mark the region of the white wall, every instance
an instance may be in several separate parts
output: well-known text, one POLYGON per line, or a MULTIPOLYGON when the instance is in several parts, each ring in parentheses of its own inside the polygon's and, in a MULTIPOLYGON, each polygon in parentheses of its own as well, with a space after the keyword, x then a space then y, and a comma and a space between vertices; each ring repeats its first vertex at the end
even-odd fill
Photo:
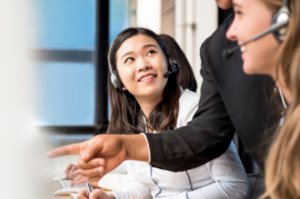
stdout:
POLYGON ((217 5, 215 1, 209 0, 176 0, 176 40, 179 44, 185 53, 193 69, 198 85, 197 93, 200 93, 200 89, 202 81, 200 74, 200 66, 201 62, 199 52, 200 54, 200 47, 204 40, 212 34, 216 30, 218 21, 218 12, 217 5))
POLYGON ((161 0, 137 0, 137 27, 142 27, 147 28, 153 31, 158 34, 160 34, 161 14, 161 0))

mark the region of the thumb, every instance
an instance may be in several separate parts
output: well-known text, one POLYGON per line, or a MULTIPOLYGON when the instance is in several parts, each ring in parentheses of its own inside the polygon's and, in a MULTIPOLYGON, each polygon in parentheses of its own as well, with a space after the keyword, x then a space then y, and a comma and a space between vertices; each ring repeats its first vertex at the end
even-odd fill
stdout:
POLYGON ((101 142, 92 142, 85 150, 83 154, 80 158, 82 161, 86 162, 90 160, 94 157, 95 157, 96 154, 101 151, 103 147, 103 143, 101 142))
POLYGON ((99 189, 94 189, 90 195, 90 198, 93 199, 97 199, 102 197, 103 196, 103 192, 99 189))

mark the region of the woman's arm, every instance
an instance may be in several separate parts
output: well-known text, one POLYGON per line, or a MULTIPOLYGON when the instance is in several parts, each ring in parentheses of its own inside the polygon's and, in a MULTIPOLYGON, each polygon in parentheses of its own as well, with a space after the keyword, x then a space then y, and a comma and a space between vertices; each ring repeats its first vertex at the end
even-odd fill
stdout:
POLYGON ((116 199, 136 198, 150 199, 151 198, 151 194, 150 190, 141 184, 135 174, 134 170, 133 161, 126 161, 125 164, 126 162, 128 177, 128 185, 120 189, 114 191, 109 193, 114 195, 116 199))
POLYGON ((232 141, 227 151, 222 155, 214 160, 210 162, 205 165, 209 171, 211 178, 215 181, 212 183, 197 189, 193 191, 187 192, 182 193, 175 196, 171 199, 178 199, 183 197, 192 198, 202 199, 206 198, 223 199, 241 199, 246 198, 249 190, 247 177, 234 145, 232 141))

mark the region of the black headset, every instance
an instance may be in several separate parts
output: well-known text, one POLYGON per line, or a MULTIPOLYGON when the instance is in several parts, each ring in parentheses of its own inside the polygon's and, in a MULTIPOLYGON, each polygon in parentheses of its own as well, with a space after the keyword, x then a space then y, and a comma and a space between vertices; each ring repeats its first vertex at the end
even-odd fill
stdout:
POLYGON ((238 45, 230 49, 225 49, 222 53, 222 57, 224 58, 228 58, 236 51, 241 47, 246 45, 251 42, 255 41, 261 38, 270 33, 272 33, 279 42, 282 42, 285 38, 287 30, 287 26, 289 22, 289 20, 291 16, 291 12, 289 8, 289 6, 290 0, 283 0, 283 4, 279 10, 273 15, 272 20, 271 26, 265 31, 257 35, 250 40, 240 45, 238 45))
MULTIPOLYGON (((166 50, 165 51, 164 55, 165 55, 168 61, 168 66, 169 64, 172 68, 171 71, 168 71, 163 74, 164 79, 165 78, 168 78, 171 74, 175 72, 180 68, 180 64, 170 56, 170 54, 166 46, 164 46, 166 50)), ((113 70, 111 66, 110 59, 110 54, 109 52, 108 59, 109 64, 109 69, 111 74, 110 78, 111 82, 116 89, 122 89, 122 83, 119 77, 117 70, 113 70)))

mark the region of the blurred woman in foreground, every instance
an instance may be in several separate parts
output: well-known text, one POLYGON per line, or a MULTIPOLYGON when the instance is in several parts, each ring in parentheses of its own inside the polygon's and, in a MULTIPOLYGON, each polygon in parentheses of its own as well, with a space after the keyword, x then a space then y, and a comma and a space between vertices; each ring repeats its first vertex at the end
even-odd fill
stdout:
MULTIPOLYGON (((290 17, 286 33, 284 29, 274 34, 270 34, 254 42, 248 44, 241 47, 244 71, 248 74, 268 74, 275 80, 280 92, 282 91, 284 98, 282 98, 283 105, 290 103, 287 107, 286 114, 283 116, 279 125, 278 132, 270 149, 266 162, 265 175, 266 191, 262 198, 270 197, 275 199, 292 198, 300 198, 300 185, 299 181, 300 177, 300 0, 234 0, 235 19, 230 29, 227 34, 233 39, 238 39, 239 46, 270 27, 272 21, 277 19, 278 12, 281 6, 290 10, 290 17)), ((283 13, 279 20, 284 21, 286 18, 283 13)))

